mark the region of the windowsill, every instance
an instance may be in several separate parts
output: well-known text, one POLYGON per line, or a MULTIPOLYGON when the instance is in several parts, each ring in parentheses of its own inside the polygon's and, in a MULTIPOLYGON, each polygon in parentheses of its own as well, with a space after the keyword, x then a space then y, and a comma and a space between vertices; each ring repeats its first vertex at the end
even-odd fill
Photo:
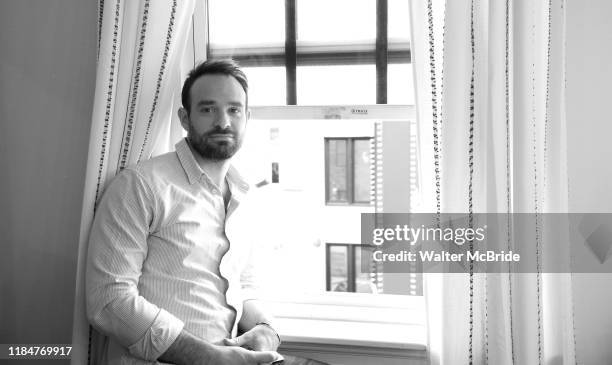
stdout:
POLYGON ((345 202, 336 202, 328 201, 324 204, 328 207, 351 207, 370 208, 374 208, 374 205, 370 203, 355 202, 351 203, 345 202))
POLYGON ((285 346, 293 347, 306 345, 319 349, 331 349, 344 352, 357 348, 378 351, 383 349, 404 352, 418 353, 426 351, 427 334, 426 330, 423 297, 416 297, 351 293, 327 293, 315 296, 287 299, 278 299, 270 301, 272 312, 275 316, 275 326, 281 337, 285 346))
POLYGON ((297 343, 320 344, 336 346, 349 346, 407 350, 426 351, 426 338, 425 327, 418 325, 413 325, 359 322, 302 319, 276 318, 275 325, 284 343, 297 343))

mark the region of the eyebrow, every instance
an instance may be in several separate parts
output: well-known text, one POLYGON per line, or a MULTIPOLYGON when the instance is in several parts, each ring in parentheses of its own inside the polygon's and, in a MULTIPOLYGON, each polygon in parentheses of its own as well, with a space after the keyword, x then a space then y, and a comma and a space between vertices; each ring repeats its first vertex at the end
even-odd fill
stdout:
MULTIPOLYGON (((199 101, 196 105, 198 107, 200 106, 215 105, 218 103, 212 100, 201 100, 203 101, 199 101)), ((234 106, 243 107, 244 105, 240 102, 229 102, 228 104, 232 106, 234 106)))

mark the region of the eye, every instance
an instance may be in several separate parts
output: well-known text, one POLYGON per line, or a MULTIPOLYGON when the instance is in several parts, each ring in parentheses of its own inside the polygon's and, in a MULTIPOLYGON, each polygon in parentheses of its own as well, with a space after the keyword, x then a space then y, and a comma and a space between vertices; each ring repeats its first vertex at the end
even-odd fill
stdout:
POLYGON ((200 112, 205 113, 211 113, 215 111, 215 108, 211 106, 205 106, 200 109, 200 112))
POLYGON ((241 112, 241 108, 237 107, 231 107, 229 110, 230 113, 233 114, 239 114, 241 112))

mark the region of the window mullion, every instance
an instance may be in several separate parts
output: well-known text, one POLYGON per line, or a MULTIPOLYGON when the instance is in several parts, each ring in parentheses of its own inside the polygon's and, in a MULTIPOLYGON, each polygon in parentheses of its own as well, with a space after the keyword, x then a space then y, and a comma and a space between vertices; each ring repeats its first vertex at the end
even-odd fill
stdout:
POLYGON ((326 254, 325 252, 326 264, 326 291, 331 291, 331 253, 330 244, 326 242, 325 246, 326 254))
POLYGON ((330 140, 327 138, 324 139, 325 151, 325 202, 326 204, 330 202, 330 184, 331 180, 330 173, 330 140))
POLYGON ((197 62, 208 59, 210 56, 209 25, 211 16, 209 11, 208 0, 200 0, 195 2, 195 10, 193 15, 192 34, 192 43, 194 58, 194 67, 197 62))
POLYGON ((387 83, 388 43, 388 0, 376 0, 376 29, 377 27, 376 36, 376 104, 387 104, 387 83))
POLYGON ((346 149, 346 156, 347 174, 346 172, 347 181, 346 185, 347 189, 347 196, 348 204, 355 204, 354 197, 354 173, 353 169, 354 157, 354 138, 347 138, 346 149))
POLYGON ((287 105, 297 105, 296 71, 297 61, 297 49, 296 44, 297 32, 296 21, 297 23, 296 4, 296 0, 285 0, 285 56, 286 78, 286 82, 287 92, 286 97, 287 105))
POLYGON ((347 260, 348 268, 347 275, 348 273, 347 284, 347 292, 356 292, 356 280, 355 259, 355 255, 354 251, 356 245, 348 244, 347 247, 347 260))

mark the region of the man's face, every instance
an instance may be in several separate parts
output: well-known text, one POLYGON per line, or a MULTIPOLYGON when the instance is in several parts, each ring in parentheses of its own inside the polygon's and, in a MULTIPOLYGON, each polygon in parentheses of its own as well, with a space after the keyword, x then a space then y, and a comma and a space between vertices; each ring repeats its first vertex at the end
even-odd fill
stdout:
POLYGON ((184 111, 180 113, 182 126, 188 131, 187 138, 191 145, 203 158, 215 161, 225 160, 231 158, 241 146, 248 117, 246 107, 246 94, 238 81, 233 76, 218 74, 203 75, 195 81, 190 90, 191 109, 189 115, 184 111))

